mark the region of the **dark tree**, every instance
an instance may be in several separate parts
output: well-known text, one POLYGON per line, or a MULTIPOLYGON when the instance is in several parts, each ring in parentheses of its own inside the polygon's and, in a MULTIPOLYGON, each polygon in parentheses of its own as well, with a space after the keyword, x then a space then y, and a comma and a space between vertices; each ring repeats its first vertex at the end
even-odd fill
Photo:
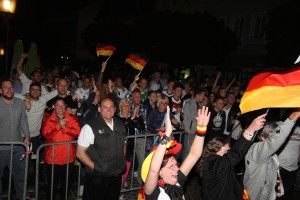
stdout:
POLYGON ((82 34, 82 38, 86 45, 90 47, 92 53, 97 42, 115 44, 118 50, 114 56, 125 59, 126 54, 133 52, 137 52, 145 54, 154 62, 159 61, 180 65, 185 64, 225 64, 225 59, 228 54, 236 49, 239 43, 238 39, 230 30, 225 28, 217 19, 207 14, 189 14, 189 15, 178 13, 159 13, 161 14, 149 15, 131 16, 131 20, 126 20, 115 22, 113 20, 110 22, 104 21, 102 17, 97 18, 97 23, 90 25, 82 34))
POLYGON ((300 11, 300 0, 293 0, 288 3, 282 5, 269 13, 269 22, 266 30, 268 42, 267 47, 268 54, 264 59, 266 65, 273 66, 279 66, 288 67, 293 65, 300 53, 300 19, 299 15, 300 11))

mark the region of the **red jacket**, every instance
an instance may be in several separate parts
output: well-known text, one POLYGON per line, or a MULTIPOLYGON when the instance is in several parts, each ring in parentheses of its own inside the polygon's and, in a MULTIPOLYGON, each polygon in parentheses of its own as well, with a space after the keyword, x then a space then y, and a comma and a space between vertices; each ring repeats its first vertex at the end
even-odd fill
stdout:
MULTIPOLYGON (((53 111, 53 113, 45 119, 42 128, 42 134, 45 138, 47 143, 74 141, 79 136, 80 130, 80 126, 78 120, 76 116, 69 115, 69 113, 65 110, 65 119, 67 119, 66 129, 61 129, 58 124, 58 120, 56 115, 56 111, 53 111)), ((60 165, 68 163, 68 144, 62 144, 58 145, 55 145, 54 158, 53 164, 57 164, 60 165)), ((52 164, 52 152, 53 146, 49 146, 45 148, 45 152, 44 161, 48 164, 52 164)), ((76 150, 76 145, 71 143, 69 154, 69 162, 74 162, 75 158, 76 150)))

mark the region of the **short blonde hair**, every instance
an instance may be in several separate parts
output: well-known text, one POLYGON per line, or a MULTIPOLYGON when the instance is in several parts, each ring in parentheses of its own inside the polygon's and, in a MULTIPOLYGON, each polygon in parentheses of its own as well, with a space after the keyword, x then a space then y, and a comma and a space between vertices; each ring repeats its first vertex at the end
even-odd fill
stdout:
POLYGON ((159 107, 159 104, 163 101, 165 101, 168 105, 169 103, 169 99, 166 95, 162 94, 161 97, 160 96, 157 100, 157 107, 159 107))

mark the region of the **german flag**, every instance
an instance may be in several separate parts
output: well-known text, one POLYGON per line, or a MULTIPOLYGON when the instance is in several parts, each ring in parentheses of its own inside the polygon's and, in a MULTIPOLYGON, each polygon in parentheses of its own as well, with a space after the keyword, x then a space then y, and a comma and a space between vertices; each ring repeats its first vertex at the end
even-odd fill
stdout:
POLYGON ((146 59, 142 58, 143 57, 137 54, 132 53, 130 54, 129 54, 125 62, 129 64, 134 68, 141 71, 144 67, 146 65, 147 61, 146 59))
POLYGON ((97 57, 98 56, 107 56, 111 57, 114 52, 117 49, 113 46, 101 44, 98 44, 96 48, 97 57))
POLYGON ((287 71, 268 72, 264 72, 256 75, 251 79, 241 100, 240 104, 241 114, 248 112, 264 108, 287 108, 300 107, 300 97, 299 93, 300 89, 300 65, 294 68, 287 71))

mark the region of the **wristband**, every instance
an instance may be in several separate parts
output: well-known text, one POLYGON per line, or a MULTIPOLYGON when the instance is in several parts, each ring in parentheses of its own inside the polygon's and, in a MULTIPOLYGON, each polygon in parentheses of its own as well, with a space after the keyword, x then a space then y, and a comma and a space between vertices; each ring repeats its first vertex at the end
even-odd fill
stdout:
POLYGON ((166 145, 171 138, 165 135, 164 136, 160 138, 160 144, 162 145, 166 145))
POLYGON ((254 135, 252 134, 251 134, 245 130, 244 133, 246 135, 252 137, 254 135))
POLYGON ((201 127, 197 125, 196 131, 196 135, 202 137, 204 137, 206 135, 207 127, 201 127))

